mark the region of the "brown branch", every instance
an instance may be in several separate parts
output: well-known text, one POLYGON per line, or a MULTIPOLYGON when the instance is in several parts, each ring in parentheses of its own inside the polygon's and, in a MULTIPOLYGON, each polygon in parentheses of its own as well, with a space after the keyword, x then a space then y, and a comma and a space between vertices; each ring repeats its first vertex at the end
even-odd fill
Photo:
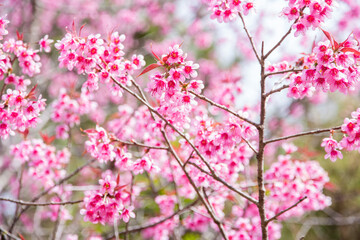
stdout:
POLYGON ((289 88, 289 85, 284 85, 276 89, 270 91, 265 94, 266 98, 267 97, 277 92, 279 92, 285 89, 289 88))
POLYGON ((252 145, 249 141, 242 137, 241 136, 242 139, 249 147, 255 154, 255 156, 258 152, 257 151, 252 145))
POLYGON ((256 154, 257 164, 257 173, 258 195, 258 199, 259 197, 257 208, 258 206, 259 215, 261 220, 261 224, 262 240, 268 240, 268 231, 266 223, 265 195, 264 172, 264 154, 265 144, 264 140, 265 132, 266 108, 265 82, 266 78, 265 77, 265 60, 263 50, 264 52, 264 42, 262 42, 261 57, 260 65, 261 69, 260 77, 260 122, 258 132, 259 132, 258 136, 259 148, 257 156, 256 154))
POLYGON ((36 202, 29 202, 21 200, 13 199, 6 198, 0 197, 0 201, 5 201, 15 203, 20 205, 29 206, 41 206, 58 205, 68 205, 77 204, 83 202, 83 200, 72 201, 58 202, 46 202, 42 203, 36 202))
MULTIPOLYGON (((65 182, 80 172, 82 169, 96 161, 96 159, 93 159, 81 166, 75 170, 70 174, 65 177, 51 187, 45 190, 32 199, 31 202, 34 202, 41 198, 43 196, 50 192, 52 189, 61 184, 65 182)), ((19 220, 20 216, 31 206, 25 206, 16 217, 11 225, 9 229, 9 231, 10 233, 13 229, 16 223, 19 220)))
MULTIPOLYGON (((156 222, 150 224, 146 224, 138 226, 129 227, 127 232, 129 233, 132 233, 144 230, 150 228, 154 227, 168 220, 173 218, 173 217, 182 213, 194 206, 198 203, 199 199, 196 200, 190 204, 168 216, 156 222)), ((113 238, 114 237, 113 233, 111 236, 106 237, 106 240, 109 240, 113 238)), ((127 231, 121 231, 123 232, 119 232, 119 235, 127 233, 125 232, 127 231)))
POLYGON ((315 130, 299 133, 296 134, 283 137, 276 138, 265 141, 265 144, 270 144, 268 143, 276 142, 289 139, 298 137, 302 136, 318 134, 326 132, 334 131, 339 130, 341 130, 341 126, 336 126, 338 127, 334 127, 325 129, 321 129, 315 130))
POLYGON ((0 226, 0 237, 5 236, 5 235, 11 238, 11 239, 20 240, 22 239, 18 237, 5 230, 5 229, 0 226))
POLYGON ((125 145, 132 145, 140 147, 142 147, 150 149, 164 150, 168 150, 168 148, 167 147, 159 146, 152 146, 136 142, 135 140, 127 141, 122 140, 118 139, 114 139, 114 141, 118 142, 125 145))
POLYGON ((268 224, 272 221, 276 220, 277 218, 278 217, 288 211, 295 207, 299 204, 306 199, 307 199, 307 196, 306 196, 302 198, 297 201, 296 203, 289 207, 281 211, 277 214, 266 221, 266 224, 268 224))
POLYGON ((265 74, 265 78, 273 75, 278 75, 288 73, 296 72, 300 72, 303 70, 301 69, 288 69, 288 70, 273 72, 272 72, 265 74))
POLYGON ((211 105, 215 106, 231 114, 248 123, 256 127, 258 127, 258 124, 244 117, 243 117, 239 114, 225 106, 220 104, 216 103, 208 98, 202 95, 198 94, 191 90, 187 92, 189 92, 202 100, 203 100, 207 102, 211 105))
POLYGON ((238 14, 243 24, 243 27, 246 33, 252 47, 254 53, 259 63, 261 62, 259 61, 261 61, 256 49, 255 45, 253 41, 253 39, 249 32, 247 28, 243 17, 239 11, 238 14))
MULTIPOLYGON (((119 82, 111 76, 111 78, 114 82, 117 85, 140 101, 143 104, 148 107, 149 111, 153 112, 156 115, 162 120, 186 141, 192 148, 206 165, 210 171, 214 179, 222 183, 229 188, 233 190, 235 188, 231 186, 219 177, 217 175, 210 165, 203 156, 200 152, 184 133, 181 132, 173 125, 162 115, 151 106, 150 105, 147 101, 125 86, 119 82)), ((248 200, 255 204, 257 204, 257 200, 247 194, 239 190, 236 190, 237 193, 248 200)))
POLYGON ((170 153, 172 154, 182 169, 190 183, 200 199, 207 211, 210 215, 214 223, 217 225, 222 236, 225 240, 228 240, 228 237, 222 224, 220 220, 219 220, 214 212, 207 202, 206 199, 202 195, 194 182, 186 170, 181 160, 173 148, 165 132, 165 130, 162 130, 163 135, 166 142, 168 144, 170 153))
MULTIPOLYGON (((281 45, 281 44, 287 37, 291 32, 292 30, 292 26, 298 22, 300 18, 299 16, 293 23, 290 27, 289 29, 282 38, 278 41, 274 47, 265 54, 264 59, 264 60, 269 57, 270 54, 277 48, 281 45)), ((300 17, 301 15, 301 14, 305 8, 304 6, 300 11, 300 17)))

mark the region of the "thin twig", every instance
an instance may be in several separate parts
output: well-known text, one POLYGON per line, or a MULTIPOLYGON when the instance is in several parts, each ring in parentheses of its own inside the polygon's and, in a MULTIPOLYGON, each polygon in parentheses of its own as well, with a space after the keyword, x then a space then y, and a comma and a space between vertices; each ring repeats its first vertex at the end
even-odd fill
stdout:
POLYGON ((165 132, 165 130, 162 130, 163 135, 166 142, 168 144, 170 153, 171 153, 178 163, 182 168, 189 182, 190 183, 200 199, 206 209, 210 215, 214 223, 217 225, 222 236, 225 240, 228 240, 228 237, 222 224, 212 209, 207 202, 198 189, 196 185, 184 167, 181 160, 173 148, 165 132))
POLYGON ((266 224, 269 224, 270 222, 275 220, 281 215, 295 207, 299 204, 306 199, 307 199, 307 196, 304 197, 300 199, 294 204, 287 208, 281 211, 277 214, 266 221, 266 224))
MULTIPOLYGON (((211 167, 204 157, 200 152, 184 133, 181 132, 162 115, 157 111, 145 100, 137 94, 122 84, 114 78, 111 75, 111 79, 115 82, 114 83, 133 96, 146 106, 148 107, 149 111, 150 111, 155 114, 169 126, 187 142, 197 154, 200 158, 206 165, 210 171, 214 179, 222 183, 229 188, 233 190, 234 189, 236 189, 230 185, 225 181, 219 177, 211 167)), ((248 200, 255 204, 257 204, 257 200, 252 197, 249 195, 239 190, 236 190, 237 193, 248 200)))
POLYGON ((13 199, 6 198, 0 197, 0 201, 5 201, 15 203, 20 205, 29 206, 42 206, 59 205, 68 205, 77 204, 83 202, 83 200, 70 201, 60 202, 45 202, 41 203, 37 202, 30 202, 21 200, 13 199))
POLYGON ((252 145, 249 141, 242 137, 241 136, 242 139, 249 147, 255 154, 255 156, 258 152, 257 151, 252 145))
MULTIPOLYGON (((270 54, 277 48, 281 45, 281 44, 287 37, 291 32, 292 30, 292 26, 298 22, 300 18, 299 16, 293 23, 290 27, 288 31, 283 36, 276 44, 273 48, 266 53, 264 57, 264 60, 269 57, 270 54)), ((305 8, 304 6, 300 11, 300 17, 301 15, 301 14, 305 8)))
POLYGON ((254 53, 259 63, 260 63, 260 58, 257 52, 255 45, 253 41, 253 39, 248 30, 243 17, 241 13, 239 12, 238 14, 243 24, 243 27, 246 33, 252 47, 254 53))
MULTIPOLYGON (((43 196, 50 192, 52 189, 61 184, 65 182, 77 174, 84 168, 96 161, 96 159, 93 159, 81 166, 75 170, 70 174, 65 177, 56 183, 51 187, 50 187, 39 194, 30 201, 30 202, 34 202, 41 198, 43 196)), ((19 220, 20 216, 31 206, 26 206, 26 207, 22 209, 18 215, 17 215, 9 229, 9 231, 10 233, 13 229, 16 223, 19 220)))
POLYGON ((277 75, 282 74, 296 72, 300 72, 303 70, 301 69, 289 69, 287 70, 274 72, 270 72, 266 74, 265 73, 265 78, 273 75, 277 75))
MULTIPOLYGON (((146 224, 138 226, 129 227, 127 231, 128 233, 132 233, 144 230, 150 228, 154 227, 168 220, 173 218, 173 217, 182 213, 194 206, 198 203, 199 199, 196 199, 195 201, 181 209, 180 209, 172 214, 156 222, 150 224, 146 224)), ((105 238, 108 240, 109 240, 113 238, 114 237, 113 233, 112 235, 105 238)), ((119 232, 119 235, 124 234, 127 232, 125 231, 121 231, 123 232, 119 232)))
POLYGON ((195 92, 190 90, 189 92, 202 100, 206 101, 207 102, 211 105, 215 106, 227 112, 232 114, 233 115, 246 122, 256 127, 258 127, 258 124, 242 116, 234 111, 223 105, 219 104, 204 96, 200 94, 195 93, 195 92))
POLYGON ((125 145, 132 145, 140 147, 142 147, 150 149, 164 150, 168 150, 168 148, 167 147, 159 146, 152 146, 136 142, 135 140, 127 141, 122 140, 118 139, 113 140, 115 141, 125 145))
POLYGON ((265 94, 266 98, 267 97, 277 92, 279 92, 285 89, 289 88, 289 85, 284 85, 276 89, 270 91, 265 94))
POLYGON ((20 240, 22 239, 18 237, 5 230, 4 228, 0 226, 0 237, 5 235, 11 238, 11 239, 20 240))
POLYGON ((318 134, 326 132, 334 131, 339 130, 341 130, 341 126, 336 126, 338 127, 334 127, 325 129, 321 129, 315 130, 299 133, 296 134, 283 137, 276 138, 265 141, 265 144, 270 144, 268 143, 276 142, 289 139, 298 137, 302 136, 318 134))

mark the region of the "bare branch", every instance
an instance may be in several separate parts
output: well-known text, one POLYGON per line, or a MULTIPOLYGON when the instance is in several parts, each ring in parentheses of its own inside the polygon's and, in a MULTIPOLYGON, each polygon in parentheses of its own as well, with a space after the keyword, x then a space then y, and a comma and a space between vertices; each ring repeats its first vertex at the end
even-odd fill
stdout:
MULTIPOLYGON (((96 159, 92 159, 85 164, 81 166, 75 170, 70 174, 65 177, 56 183, 51 187, 45 190, 32 199, 31 202, 34 202, 41 198, 43 196, 50 192, 52 189, 61 184, 65 182, 77 174, 84 168, 96 161, 96 159)), ((31 206, 25 206, 16 217, 10 227, 9 231, 10 233, 13 229, 16 223, 19 220, 20 216, 31 206)))
POLYGON ((242 139, 249 147, 255 154, 255 156, 258 152, 257 151, 252 145, 249 141, 242 137, 241 136, 242 139))
POLYGON ((260 64, 260 58, 257 52, 255 45, 253 41, 253 39, 248 30, 243 17, 241 13, 239 12, 238 14, 243 24, 243 27, 246 33, 252 47, 254 53, 256 57, 260 64))
MULTIPOLYGON (((277 43, 270 51, 269 49, 269 52, 265 54, 264 59, 268 58, 271 53, 277 48, 281 45, 281 44, 287 37, 291 32, 292 30, 292 26, 298 22, 300 18, 299 16, 290 27, 288 31, 285 34, 277 43)), ((304 6, 300 11, 300 13, 302 13, 305 8, 304 6)), ((299 15, 301 16, 301 14, 299 15)))
POLYGON ((339 130, 341 130, 341 126, 336 126, 338 127, 334 127, 325 129, 321 129, 304 132, 296 134, 283 137, 276 138, 265 141, 265 144, 270 144, 268 143, 276 142, 293 138, 300 137, 300 136, 313 135, 322 133, 327 132, 339 130))
POLYGON ((136 142, 137 141, 133 140, 129 141, 131 142, 118 139, 113 140, 115 141, 125 145, 132 145, 140 147, 142 147, 150 149, 167 150, 169 149, 167 147, 159 146, 152 146, 136 142))
MULTIPOLYGON (((230 185, 219 177, 217 175, 210 165, 206 160, 204 157, 196 147, 189 139, 185 134, 180 131, 173 125, 162 115, 151 106, 150 105, 143 97, 141 97, 137 94, 122 84, 114 78, 111 75, 111 78, 114 82, 116 84, 124 90, 126 91, 137 99, 143 104, 148 107, 149 111, 150 111, 156 115, 178 134, 188 143, 206 165, 210 171, 214 179, 222 183, 230 189, 234 191, 235 191, 235 188, 230 185)), ((236 190, 237 193, 251 202, 255 204, 257 204, 257 200, 247 194, 239 190, 236 190)))
MULTIPOLYGON (((150 228, 154 227, 172 218, 177 215, 181 214, 187 210, 194 206, 198 203, 199 199, 196 200, 190 204, 168 216, 154 223, 137 226, 129 227, 127 231, 129 233, 130 233, 141 231, 150 228)), ((109 240, 113 238, 114 237, 113 233, 112 235, 105 238, 108 240, 109 240)), ((127 232, 125 231, 121 231, 123 232, 119 232, 119 235, 124 234, 127 232)))
POLYGON ((296 203, 289 207, 281 211, 277 214, 271 218, 266 221, 266 224, 268 224, 272 221, 276 220, 277 218, 278 217, 288 211, 295 207, 299 204, 306 199, 307 199, 307 196, 306 196, 302 198, 297 201, 296 203))
POLYGON ((181 160, 173 148, 164 130, 162 130, 163 135, 166 142, 168 144, 170 153, 171 153, 183 170, 187 178, 203 204, 207 211, 210 215, 213 220, 213 222, 217 225, 222 236, 225 240, 229 240, 223 226, 220 220, 219 220, 214 212, 207 202, 203 195, 202 195, 194 182, 186 170, 181 160))
POLYGON ((34 202, 29 202, 21 200, 5 198, 0 197, 0 201, 5 201, 15 203, 20 205, 29 206, 41 206, 58 205, 68 205, 77 204, 83 202, 83 200, 70 201, 60 202, 46 202, 42 203, 34 202))
POLYGON ((296 72, 300 72, 303 70, 301 69, 296 69, 292 68, 294 69, 290 69, 282 71, 272 72, 265 74, 265 78, 273 75, 278 75, 288 73, 296 72))
POLYGON ((20 240, 22 239, 18 237, 5 230, 5 229, 0 226, 0 237, 5 236, 5 235, 12 239, 19 240, 20 240))
POLYGON ((202 95, 198 94, 193 91, 187 91, 189 92, 202 100, 203 100, 214 106, 215 106, 227 112, 228 112, 242 120, 256 127, 258 127, 258 124, 242 116, 234 111, 223 105, 216 103, 208 98, 202 95))
POLYGON ((276 89, 272 90, 265 94, 265 96, 266 98, 271 95, 277 92, 279 92, 285 89, 289 88, 289 85, 283 85, 283 86, 276 89))

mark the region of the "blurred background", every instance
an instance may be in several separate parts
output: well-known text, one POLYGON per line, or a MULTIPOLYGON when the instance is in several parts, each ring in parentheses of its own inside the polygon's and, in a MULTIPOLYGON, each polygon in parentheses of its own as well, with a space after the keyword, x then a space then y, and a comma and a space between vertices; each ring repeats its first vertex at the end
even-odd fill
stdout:
MULTIPOLYGON (((24 40, 33 44, 45 35, 56 41, 62 38, 65 33, 70 30, 73 22, 78 30, 84 23, 83 34, 100 33, 104 37, 115 30, 128 36, 125 42, 126 49, 145 55, 146 64, 154 62, 150 49, 150 45, 159 54, 172 43, 182 43, 183 48, 200 64, 201 78, 208 86, 217 82, 231 83, 236 86, 236 101, 239 109, 246 108, 257 109, 259 96, 259 68, 241 25, 240 19, 231 23, 220 23, 210 19, 210 13, 203 1, 178 0, 57 0, 1 0, 0 15, 6 15, 10 23, 8 28, 9 34, 14 36, 18 32, 24 35, 24 40)), ((329 174, 331 182, 327 185, 325 194, 332 198, 332 206, 323 211, 313 212, 301 218, 283 222, 282 239, 298 239, 303 236, 307 239, 360 239, 360 185, 359 152, 344 153, 344 159, 333 162, 324 159, 324 150, 320 146, 322 138, 329 136, 324 134, 319 136, 304 137, 293 141, 298 147, 299 158, 316 159, 329 174)), ((360 106, 359 86, 352 94, 347 96, 337 93, 326 94, 318 93, 309 99, 295 100, 286 97, 286 91, 277 94, 269 103, 269 128, 268 137, 300 131, 337 126, 347 117, 360 106)), ((255 0, 255 11, 244 17, 258 49, 263 39, 266 50, 274 45, 289 28, 290 23, 279 15, 288 2, 280 0, 255 0)), ((352 32, 360 37, 360 1, 343 0, 338 2, 330 20, 326 21, 323 27, 334 35, 336 39, 343 40, 352 32)), ((35 79, 46 96, 55 97, 60 87, 75 81, 76 77, 72 74, 58 68, 57 61, 50 61, 58 57, 57 51, 53 51, 42 59, 42 73, 35 79)), ((309 31, 306 36, 295 38, 292 34, 271 57, 268 64, 274 64, 299 58, 301 54, 311 52, 313 42, 323 40, 325 36, 319 31, 309 31)), ((100 90, 99 95, 107 108, 115 108, 117 102, 100 90)), ((42 116, 43 120, 38 129, 52 131, 49 122, 49 111, 42 116)), ((1 156, 8 151, 6 146, 20 141, 15 138, 1 142, 1 156)), ((200 235, 195 232, 186 233, 183 239, 200 239, 200 235)), ((98 123, 104 122, 102 110, 100 107, 95 118, 98 123)), ((269 91, 279 79, 274 77, 267 83, 269 91)), ((148 209, 149 213, 158 211, 156 204, 149 204, 148 209)), ((268 154, 267 164, 274 159, 278 152, 268 154)), ((0 175, 0 179, 8 179, 9 173, 4 171, 0 175)), ((205 95, 215 97, 217 93, 205 90, 205 95)), ((0 191, 5 188, 6 181, 0 181, 0 191)), ((10 208, 3 212, 5 216, 15 210, 10 208)), ((104 231, 102 226, 98 226, 98 232, 104 231)))

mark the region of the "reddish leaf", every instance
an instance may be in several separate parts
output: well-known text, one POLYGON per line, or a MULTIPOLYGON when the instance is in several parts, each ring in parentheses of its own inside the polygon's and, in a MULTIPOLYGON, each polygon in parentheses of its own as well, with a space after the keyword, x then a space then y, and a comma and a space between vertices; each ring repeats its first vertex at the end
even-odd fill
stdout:
POLYGON ((153 50, 152 47, 152 43, 151 46, 151 51, 152 53, 159 62, 160 60, 160 59, 153 50))
POLYGON ((127 184, 123 185, 122 185, 115 187, 114 191, 117 191, 127 186, 127 184))
POLYGON ((352 48, 346 47, 340 50, 345 53, 346 52, 351 52, 358 56, 360 56, 360 52, 352 48))
POLYGON ((25 239, 22 234, 18 233, 19 237, 21 240, 25 240, 25 239))
POLYGON ((79 37, 80 37, 82 29, 84 28, 85 24, 83 24, 80 28, 79 33, 79 37))
POLYGON ((28 99, 35 99, 35 91, 37 87, 37 83, 30 91, 26 97, 28 99))
POLYGON ((17 31, 16 30, 18 40, 23 40, 23 34, 21 34, 17 31))
POLYGON ((116 182, 118 187, 120 179, 120 174, 118 174, 117 177, 116 182))
POLYGON ((156 64, 158 63, 155 63, 151 64, 144 69, 138 76, 138 77, 152 70, 161 66, 161 65, 156 64))
POLYGON ((328 182, 326 184, 325 182, 324 188, 328 190, 336 190, 337 188, 337 187, 334 183, 328 182))
POLYGON ((24 139, 26 140, 29 133, 29 129, 28 128, 23 131, 18 131, 19 133, 23 135, 24 139))
POLYGON ((321 28, 321 29, 327 38, 329 39, 333 49, 338 49, 339 45, 337 41, 335 41, 334 37, 328 32, 326 31, 321 28))
POLYGON ((44 134, 40 132, 40 134, 45 144, 49 145, 55 140, 55 136, 49 136, 46 134, 44 134))

